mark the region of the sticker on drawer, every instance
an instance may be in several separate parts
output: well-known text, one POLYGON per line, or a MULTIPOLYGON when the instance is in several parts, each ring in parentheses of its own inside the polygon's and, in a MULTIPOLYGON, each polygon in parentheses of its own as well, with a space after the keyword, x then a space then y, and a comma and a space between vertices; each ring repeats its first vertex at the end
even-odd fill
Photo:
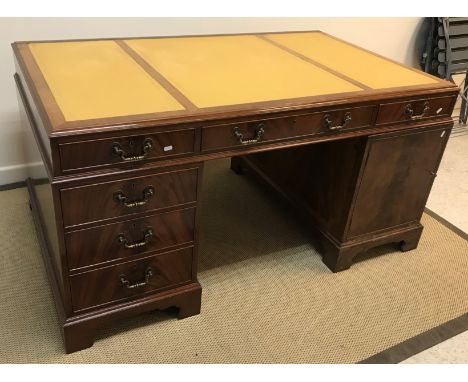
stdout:
POLYGON ((168 152, 173 150, 173 146, 171 145, 167 145, 169 146, 164 146, 163 148, 164 152, 168 152))

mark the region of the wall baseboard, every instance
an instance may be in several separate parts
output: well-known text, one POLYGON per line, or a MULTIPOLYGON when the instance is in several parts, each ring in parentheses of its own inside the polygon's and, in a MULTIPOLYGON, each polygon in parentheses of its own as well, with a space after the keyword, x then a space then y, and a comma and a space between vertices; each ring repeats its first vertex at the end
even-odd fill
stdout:
POLYGON ((42 162, 35 162, 33 163, 29 163, 7 166, 0 167, 0 185, 3 189, 5 185, 14 184, 24 182, 26 178, 30 177, 33 178, 43 178, 48 177, 44 169, 42 162))

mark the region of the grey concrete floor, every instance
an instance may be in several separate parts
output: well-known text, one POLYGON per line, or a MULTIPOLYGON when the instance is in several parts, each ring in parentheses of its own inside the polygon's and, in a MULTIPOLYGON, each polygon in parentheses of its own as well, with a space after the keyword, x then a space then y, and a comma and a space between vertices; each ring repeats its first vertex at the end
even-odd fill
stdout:
POLYGON ((460 125, 455 126, 449 139, 446 150, 443 157, 430 195, 426 206, 459 228, 468 233, 468 125, 465 126, 460 125))
MULTIPOLYGON (((453 224, 468 234, 468 126, 457 125, 455 126, 449 139, 446 150, 443 157, 430 195, 428 200, 427 207, 453 224)), ((468 363, 468 331, 467 331, 422 352, 404 361, 403 363, 468 363)))

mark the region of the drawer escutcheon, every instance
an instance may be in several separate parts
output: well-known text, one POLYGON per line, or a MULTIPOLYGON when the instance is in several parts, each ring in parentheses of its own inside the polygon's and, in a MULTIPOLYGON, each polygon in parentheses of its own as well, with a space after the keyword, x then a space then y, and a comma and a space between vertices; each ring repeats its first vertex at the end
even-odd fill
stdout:
POLYGON ((346 127, 350 123, 352 119, 351 112, 346 112, 344 116, 343 123, 340 125, 332 126, 333 121, 330 114, 325 114, 324 119, 324 123, 326 128, 330 130, 339 130, 346 127))
POLYGON ((145 205, 153 195, 154 195, 155 191, 153 186, 148 186, 144 188, 143 192, 143 196, 141 200, 137 200, 129 202, 127 199, 128 197, 121 191, 120 190, 114 193, 114 200, 119 203, 122 203, 125 207, 130 208, 145 205))
POLYGON ((120 276, 120 281, 122 285, 128 289, 132 289, 140 287, 147 285, 149 281, 154 275, 154 273, 151 267, 149 267, 145 272, 144 280, 139 282, 132 283, 128 280, 124 274, 120 276))
POLYGON ((112 150, 113 154, 118 156, 124 161, 132 161, 141 160, 145 158, 151 150, 153 147, 153 142, 150 138, 146 138, 143 142, 142 149, 142 153, 139 155, 129 155, 125 153, 121 146, 118 142, 115 142, 112 146, 112 150))
POLYGON ((255 133, 255 137, 250 139, 244 139, 243 135, 241 132, 239 127, 237 126, 234 127, 233 130, 234 135, 237 139, 240 144, 244 145, 256 143, 260 141, 264 134, 265 130, 265 124, 263 123, 259 123, 256 128, 255 133))
POLYGON ((429 102, 427 101, 425 101, 423 106, 424 106, 422 113, 418 115, 414 115, 414 111, 411 103, 407 104, 405 108, 405 113, 408 118, 412 120, 415 120, 423 118, 427 115, 429 114, 430 110, 429 102))
POLYGON ((126 238, 124 234, 119 234, 117 237, 117 241, 122 244, 128 249, 139 248, 147 245, 149 242, 154 233, 152 228, 147 228, 144 233, 144 235, 143 240, 136 242, 129 243, 127 238, 126 238))

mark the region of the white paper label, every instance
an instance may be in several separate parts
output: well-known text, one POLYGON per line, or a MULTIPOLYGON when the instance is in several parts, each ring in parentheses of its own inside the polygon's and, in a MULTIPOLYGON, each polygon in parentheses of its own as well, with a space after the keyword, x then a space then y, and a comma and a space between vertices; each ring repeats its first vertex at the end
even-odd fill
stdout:
POLYGON ((440 108, 436 111, 436 114, 438 114, 444 109, 440 108))
POLYGON ((167 146, 164 146, 163 151, 164 149, 164 152, 172 151, 173 150, 173 146, 171 145, 167 146))

